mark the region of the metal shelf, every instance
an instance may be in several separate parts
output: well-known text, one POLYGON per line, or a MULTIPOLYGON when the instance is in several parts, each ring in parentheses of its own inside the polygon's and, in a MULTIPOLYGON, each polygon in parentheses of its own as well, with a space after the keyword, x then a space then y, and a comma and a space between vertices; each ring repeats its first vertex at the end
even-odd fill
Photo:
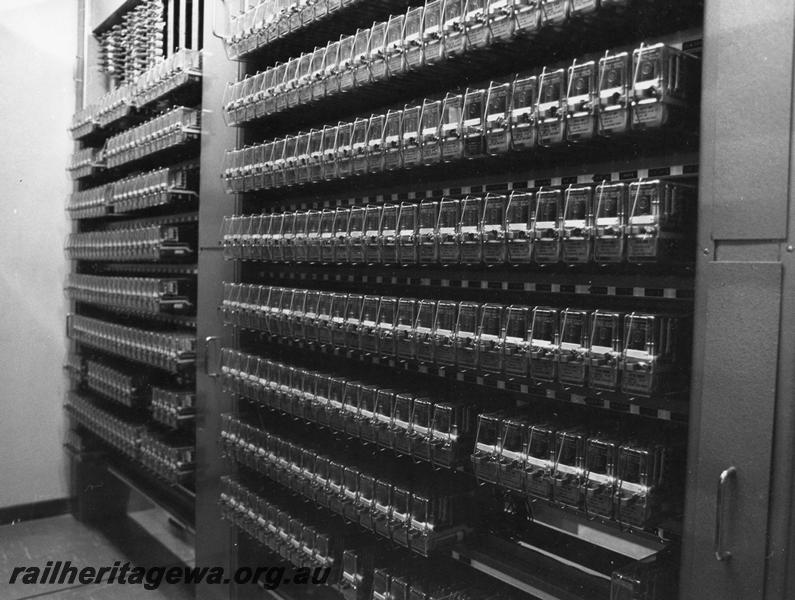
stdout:
POLYGON ((634 560, 640 560, 666 548, 674 537, 678 538, 681 534, 681 523, 667 523, 657 531, 657 535, 644 531, 623 529, 617 523, 593 519, 582 512, 566 509, 543 500, 535 499, 531 505, 533 523, 612 552, 626 556, 634 560))
POLYGON ((417 198, 439 196, 444 189, 475 188, 462 193, 475 193, 479 187, 484 191, 503 191, 511 189, 598 183, 604 181, 627 181, 650 177, 659 178, 691 176, 697 174, 697 157, 691 162, 687 160, 698 147, 698 136, 675 127, 644 131, 641 135, 591 140, 580 145, 562 145, 556 148, 537 147, 532 150, 511 151, 503 154, 456 158, 447 162, 439 160, 429 164, 420 164, 393 170, 380 170, 327 179, 286 183, 261 189, 256 186, 257 179, 237 191, 227 190, 227 194, 269 200, 270 206, 281 206, 304 196, 317 203, 319 195, 339 196, 330 201, 344 205, 341 198, 352 189, 371 190, 374 195, 383 194, 395 187, 406 186, 406 181, 415 183, 408 191, 416 193, 419 186, 432 193, 417 198), (606 154, 614 158, 609 164, 604 162, 606 154))
MULTIPOLYGON (((197 159, 200 149, 200 132, 185 132, 183 142, 163 148, 147 155, 114 167, 105 167, 103 164, 101 168, 79 178, 86 187, 92 187, 114 182, 130 175, 145 171, 179 164, 197 159)), ((137 125, 146 123, 145 119, 137 125)))
MULTIPOLYGON (((163 489, 163 485, 156 485, 142 473, 137 470, 125 469, 122 465, 109 464, 108 469, 115 477, 131 488, 135 490, 168 513, 170 517, 191 534, 195 534, 194 517, 184 509, 195 501, 195 492, 181 485, 167 485, 166 490, 163 489), (174 506, 173 499, 180 498, 185 507, 174 506)), ((155 480, 158 484, 162 484, 162 480, 155 480)))
MULTIPOLYGON (((70 296, 74 300, 79 304, 84 304, 98 307, 111 313, 117 314, 126 318, 139 318, 160 323, 165 323, 195 329, 197 325, 196 315, 182 314, 179 312, 171 312, 164 310, 157 313, 146 312, 97 302, 89 302, 70 296)), ((184 303, 189 309, 193 305, 186 299, 181 299, 176 302, 184 303)), ((171 302, 161 302, 161 307, 165 308, 169 306, 171 302)))
POLYGON ((87 122, 72 130, 72 138, 86 146, 97 147, 102 146, 107 138, 120 132, 138 125, 145 121, 145 116, 136 112, 131 102, 120 105, 104 124, 97 121, 87 122))
POLYGON ((93 164, 84 166, 74 169, 69 169, 71 178, 76 181, 81 181, 103 175, 108 171, 104 163, 95 163, 93 164))
MULTIPOLYGON (((352 520, 345 512, 342 501, 339 505, 340 510, 336 510, 329 505, 321 504, 318 500, 303 493, 285 484, 283 480, 276 479, 265 469, 255 468, 240 462, 235 462, 239 468, 246 469, 269 480, 274 485, 288 493, 296 493, 303 496, 305 500, 316 507, 317 511, 327 515, 333 515, 340 518, 365 534, 369 533, 380 540, 393 541, 389 530, 369 529, 356 520, 352 520)), ((463 540, 466 534, 471 531, 471 527, 458 523, 453 525, 449 525, 440 530, 435 529, 431 535, 434 539, 426 554, 414 548, 408 548, 407 552, 428 558, 442 553, 454 543, 463 540)))
POLYGON ((394 268, 371 265, 346 265, 270 264, 262 267, 256 266, 252 269, 258 277, 275 282, 337 283, 370 286, 374 284, 379 286, 436 288, 440 290, 477 290, 565 296, 573 295, 581 299, 599 300, 606 298, 645 300, 690 308, 694 295, 694 285, 691 265, 689 270, 691 274, 655 274, 650 266, 632 273, 630 269, 601 268, 587 269, 539 269, 532 266, 483 268, 475 266, 428 267, 408 266, 394 268))
POLYGON ((67 318, 67 336, 76 343, 104 354, 116 357, 120 359, 183 377, 191 377, 196 362, 195 347, 195 339, 190 337, 186 331, 161 332, 80 315, 69 314, 67 318), (183 349, 178 356, 175 350, 172 357, 168 348, 160 347, 155 350, 147 350, 151 356, 145 356, 141 345, 143 340, 133 341, 131 337, 149 335, 151 344, 151 338, 161 334, 165 336, 172 336, 172 341, 192 341, 190 350, 183 349), (81 340, 74 330, 74 320, 82 319, 85 324, 91 323, 95 327, 116 327, 123 331, 128 338, 121 343, 117 340, 101 337, 96 333, 91 333, 91 339, 81 340))
MULTIPOLYGON (((299 50, 311 50, 314 45, 324 44, 342 31, 355 32, 357 28, 370 26, 374 20, 383 19, 409 6, 422 5, 422 0, 348 0, 343 7, 341 0, 333 0, 329 4, 335 5, 335 9, 320 19, 313 21, 305 26, 300 26, 272 39, 267 38, 260 43, 259 39, 242 44, 240 50, 233 49, 230 53, 230 44, 225 43, 227 54, 233 60, 246 59, 251 62, 262 55, 271 60, 283 60, 299 50)), ((254 38, 261 37, 255 34, 254 38)))
MULTIPOLYGON (((679 21, 673 25, 670 18, 657 18, 667 7, 640 1, 620 14, 605 7, 585 18, 571 18, 560 27, 544 27, 540 30, 520 34, 505 42, 493 42, 489 46, 470 49, 463 55, 448 56, 437 62, 406 70, 393 75, 383 66, 384 75, 375 80, 304 103, 300 103, 266 114, 235 122, 232 126, 248 128, 258 134, 265 132, 271 137, 345 119, 354 115, 369 116, 387 106, 401 107, 424 96, 443 97, 447 90, 464 91, 466 87, 487 88, 491 80, 511 80, 516 73, 539 72, 544 64, 548 68, 569 67, 573 58, 580 62, 600 58, 608 48, 615 52, 627 50, 631 53, 638 41, 637 30, 643 30, 646 44, 661 42, 677 47, 693 49, 701 46, 701 29, 692 29, 692 13, 699 10, 694 2, 671 2, 691 12, 691 19, 679 14, 679 21), (672 28, 688 28, 671 34, 672 28)), ((312 50, 308 43, 280 61, 300 56, 300 50, 312 50)), ((260 70, 276 65, 276 61, 269 56, 270 64, 256 63, 260 70)))
POLYGON ((607 600, 610 593, 609 577, 590 571, 583 571, 570 562, 546 552, 509 543, 494 536, 486 535, 466 542, 456 547, 451 553, 452 558, 476 570, 541 600, 607 600))
POLYGON ((109 231, 114 230, 125 229, 138 226, 165 225, 193 224, 198 223, 199 215, 197 211, 186 212, 156 216, 144 217, 109 223, 103 230, 109 231))
MULTIPOLYGON (((526 498, 531 507, 531 522, 581 541, 636 560, 645 558, 667 547, 673 539, 681 539, 681 523, 677 521, 665 521, 654 532, 627 528, 615 521, 595 517, 584 512, 570 507, 563 507, 550 500, 529 495, 525 496, 511 490, 510 493, 526 498)), ((232 394, 285 417, 311 424, 320 429, 326 429, 334 435, 353 440, 365 447, 372 447, 392 457, 406 457, 407 455, 324 424, 319 423, 305 416, 297 416, 281 408, 257 403, 257 399, 246 395, 232 394)), ((462 466, 443 467, 437 464, 433 465, 434 470, 462 473, 475 477, 470 468, 471 464, 467 462, 462 466)), ((413 454, 414 461, 430 464, 429 459, 420 458, 413 454)), ((501 493, 509 490, 500 488, 501 493)))
POLYGON ((144 263, 109 263, 91 262, 87 270, 100 274, 139 274, 162 275, 177 275, 196 276, 198 273, 198 266, 194 263, 177 264, 157 263, 148 264, 144 263))
POLYGON ((348 207, 374 203, 412 201, 445 197, 463 197, 469 194, 537 189, 545 186, 560 187, 570 185, 628 181, 643 179, 670 179, 696 182, 699 173, 698 154, 691 149, 675 144, 677 148, 669 153, 661 153, 659 146, 651 145, 643 153, 639 147, 625 147, 630 151, 626 157, 605 161, 605 149, 588 149, 578 161, 574 157, 581 154, 586 148, 571 148, 572 155, 564 153, 545 163, 518 160, 518 155, 477 159, 456 164, 445 164, 403 172, 390 172, 319 183, 314 186, 284 188, 275 193, 266 191, 238 194, 243 198, 245 210, 252 212, 258 207, 263 207, 265 212, 348 207), (349 196, 352 188, 360 192, 349 196))
POLYGON ((169 79, 168 84, 156 97, 152 97, 143 103, 138 104, 134 97, 130 97, 117 113, 104 123, 100 124, 95 121, 84 124, 73 130, 72 136, 74 140, 79 141, 88 146, 101 146, 107 138, 142 124, 152 117, 157 106, 166 101, 175 105, 194 105, 201 92, 202 72, 190 70, 178 73, 169 79))
POLYGON ((163 192, 159 194, 150 196, 143 200, 137 200, 136 205, 129 208, 123 208, 123 203, 119 202, 113 203, 110 207, 112 211, 109 216, 118 217, 128 217, 132 214, 155 208, 160 209, 166 208, 170 209, 177 208, 183 208, 183 206, 198 202, 198 192, 186 191, 179 191, 163 192))
MULTIPOLYGON (((118 406, 124 406, 126 411, 139 416, 143 414, 139 411, 146 408, 149 402, 148 395, 146 392, 146 387, 142 379, 135 374, 122 372, 117 369, 113 369, 119 377, 129 377, 132 382, 134 387, 126 397, 119 395, 114 396, 108 389, 104 389, 90 380, 87 373, 82 379, 83 391, 82 395, 88 398, 99 398, 103 401, 111 402, 118 406)), ((103 365, 110 369, 112 365, 103 365)))
POLYGON ((111 214, 107 205, 87 208, 77 209, 67 207, 67 211, 71 220, 82 220, 108 218, 111 214))
POLYGON ((188 147, 197 143, 201 133, 201 129, 197 127, 183 127, 176 135, 168 134, 172 139, 164 145, 136 157, 127 159, 112 166, 106 166, 108 171, 119 169, 129 170, 134 166, 143 163, 148 163, 158 158, 166 155, 182 148, 188 147))
POLYGON ((519 394, 529 399, 537 398, 590 407, 618 413, 640 416, 666 421, 687 422, 689 410, 688 396, 686 392, 649 397, 628 396, 615 392, 599 392, 551 383, 540 383, 469 371, 460 371, 453 367, 447 367, 390 357, 383 357, 364 352, 283 337, 263 332, 257 332, 267 344, 275 344, 343 358, 365 364, 384 366, 394 370, 433 376, 501 391, 519 394))
POLYGON ((93 351, 99 352, 115 358, 125 360, 154 369, 158 369, 176 376, 187 378, 192 376, 193 367, 195 366, 195 358, 183 359, 177 361, 173 361, 170 367, 159 366, 147 361, 140 359, 131 358, 124 354, 115 353, 100 346, 86 342, 75 340, 75 343, 85 346, 93 351))

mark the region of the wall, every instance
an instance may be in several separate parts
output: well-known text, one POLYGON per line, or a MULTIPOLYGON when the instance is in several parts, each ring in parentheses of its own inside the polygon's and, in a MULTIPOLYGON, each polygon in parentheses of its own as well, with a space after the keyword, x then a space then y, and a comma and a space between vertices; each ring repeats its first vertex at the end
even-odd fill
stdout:
POLYGON ((72 185, 64 170, 73 147, 67 132, 74 109, 74 74, 77 43, 78 0, 0 0, 0 140, 0 346, 0 507, 67 497, 67 471, 63 444, 65 416, 62 408, 64 396, 65 324, 66 301, 62 292, 67 266, 62 247, 69 226, 63 209, 72 185))

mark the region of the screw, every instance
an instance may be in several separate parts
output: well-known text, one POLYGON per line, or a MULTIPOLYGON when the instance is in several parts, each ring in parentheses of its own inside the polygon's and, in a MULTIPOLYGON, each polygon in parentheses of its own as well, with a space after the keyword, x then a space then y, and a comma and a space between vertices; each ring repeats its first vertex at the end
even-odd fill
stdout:
POLYGON ((710 252, 709 248, 704 247, 702 251, 704 255, 709 255, 710 253, 710 252))
POLYGON ((786 250, 788 251, 786 252, 791 252, 795 251, 795 247, 792 246, 794 245, 787 245, 786 250))

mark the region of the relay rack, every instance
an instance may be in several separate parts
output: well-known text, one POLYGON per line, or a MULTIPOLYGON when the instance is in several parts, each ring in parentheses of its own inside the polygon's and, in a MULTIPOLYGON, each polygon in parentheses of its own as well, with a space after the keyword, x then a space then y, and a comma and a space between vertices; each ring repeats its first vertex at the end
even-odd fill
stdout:
POLYGON ((257 585, 196 586, 196 598, 395 600, 493 599, 612 600, 766 599, 790 596, 788 533, 792 463, 788 348, 793 347, 789 194, 792 134, 792 37, 795 12, 785 1, 707 0, 127 0, 88 10, 78 109, 69 130, 76 144, 66 168, 74 189, 67 201, 69 278, 67 434, 78 514, 118 517, 131 487, 151 498, 188 532, 198 564, 250 568, 276 564, 304 587, 261 579, 257 585), (763 95, 766 119, 747 118, 763 95))
MULTIPOLYGON (((72 424, 67 448, 73 453, 78 515, 87 518, 102 517, 90 513, 92 481, 102 490, 102 477, 116 479, 104 489, 134 488, 153 500, 188 531, 194 531, 196 448, 195 442, 196 274, 198 232, 199 150, 202 68, 201 46, 197 38, 187 43, 172 38, 173 2, 146 0, 128 6, 96 31, 100 69, 105 75, 105 95, 87 99, 75 115, 70 130, 76 146, 69 171, 76 184, 66 206, 73 225, 64 248, 72 267, 65 286, 71 309, 67 319, 67 336, 71 340, 68 368, 72 385, 65 404, 72 424)), ((100 498, 101 513, 118 514, 126 511, 125 493, 100 498)), ((200 9, 193 16, 198 22, 200 9)))
MULTIPOLYGON (((229 11, 225 42, 230 57, 241 61, 238 81, 229 81, 222 102, 226 124, 237 129, 238 146, 229 148, 219 174, 237 209, 223 219, 219 241, 236 277, 219 284, 221 318, 228 325, 217 371, 234 409, 221 417, 219 438, 231 477, 221 492, 222 512, 233 525, 294 565, 342 563, 335 587, 347 598, 403 597, 401 566, 460 560, 521 592, 552 598, 669 598, 673 590, 658 582, 674 582, 682 530, 699 171, 696 132, 700 107, 700 6, 667 10, 655 1, 432 0, 375 4, 384 14, 359 14, 356 2, 262 2, 229 11), (308 525, 281 513, 283 498, 299 498, 347 525, 337 555, 318 554, 300 536, 308 525), (361 539, 385 550, 387 557, 361 568, 361 539), (235 515, 241 501, 257 516, 250 522, 235 515), (564 591, 557 578, 573 582, 564 591)), ((250 564, 256 547, 244 543, 229 552, 238 564, 250 564)))

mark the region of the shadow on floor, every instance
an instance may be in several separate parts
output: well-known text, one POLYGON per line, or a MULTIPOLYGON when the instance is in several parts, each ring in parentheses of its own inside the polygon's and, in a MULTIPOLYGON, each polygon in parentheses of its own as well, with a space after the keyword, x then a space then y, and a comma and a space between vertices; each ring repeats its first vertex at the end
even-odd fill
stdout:
POLYGON ((144 568, 177 566, 183 564, 177 556, 158 543, 134 520, 128 516, 94 526, 78 522, 70 514, 56 517, 7 525, 0 528, 0 600, 27 600, 31 599, 56 600, 191 600, 194 594, 192 586, 182 584, 172 585, 163 581, 157 590, 146 590, 142 585, 126 584, 98 584, 80 585, 78 580, 71 584, 66 580, 61 584, 21 583, 23 575, 17 575, 17 583, 11 584, 10 579, 16 567, 37 567, 43 571, 48 561, 65 563, 69 561, 79 569, 85 567, 111 567, 116 562, 144 568))

